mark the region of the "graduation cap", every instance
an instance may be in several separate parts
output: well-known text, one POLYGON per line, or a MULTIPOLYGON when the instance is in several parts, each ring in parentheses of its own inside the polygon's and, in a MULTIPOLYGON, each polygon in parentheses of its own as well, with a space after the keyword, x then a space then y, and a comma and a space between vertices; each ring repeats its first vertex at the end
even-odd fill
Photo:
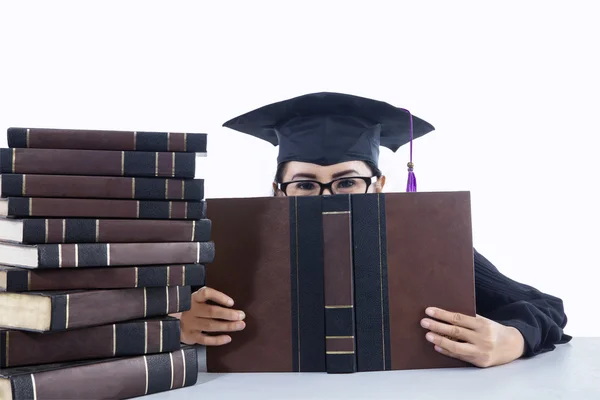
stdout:
POLYGON ((412 154, 412 140, 435 130, 431 124, 411 114, 408 110, 396 107, 384 102, 357 96, 339 93, 323 92, 308 94, 267 105, 226 121, 223 126, 257 137, 279 147, 278 164, 289 161, 299 161, 326 166, 347 161, 368 161, 378 166, 379 146, 387 147, 394 152, 403 145, 410 142, 410 160, 408 164, 409 178, 406 191, 416 191, 416 182, 413 171, 412 154))

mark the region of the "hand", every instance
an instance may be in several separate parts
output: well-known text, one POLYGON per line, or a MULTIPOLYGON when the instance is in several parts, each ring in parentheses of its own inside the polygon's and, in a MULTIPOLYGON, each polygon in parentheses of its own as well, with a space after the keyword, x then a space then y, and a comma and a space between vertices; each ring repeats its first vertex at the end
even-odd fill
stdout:
POLYGON ((502 325, 479 315, 473 317, 458 313, 454 313, 438 308, 428 308, 425 314, 445 322, 440 322, 426 318, 421 320, 421 326, 431 331, 426 334, 426 339, 434 344, 434 349, 442 354, 468 362, 479 367, 488 367, 508 363, 522 356, 524 349, 524 340, 520 332, 515 328, 502 325))
POLYGON ((209 346, 214 346, 227 344, 233 339, 228 335, 220 335, 214 336, 205 334, 205 332, 226 332, 239 331, 245 329, 245 324, 242 320, 246 317, 242 311, 205 303, 209 300, 227 307, 232 307, 235 301, 223 293, 208 287, 203 287, 192 294, 191 305, 191 309, 176 316, 180 319, 181 329, 181 342, 187 344, 199 344, 209 346))

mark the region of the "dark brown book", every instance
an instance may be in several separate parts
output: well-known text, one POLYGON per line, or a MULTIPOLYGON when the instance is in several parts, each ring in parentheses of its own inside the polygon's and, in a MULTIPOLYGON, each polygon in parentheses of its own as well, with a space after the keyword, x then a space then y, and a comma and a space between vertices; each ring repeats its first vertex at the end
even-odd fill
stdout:
POLYGON ((4 400, 58 399, 65 400, 98 399, 124 399, 156 393, 194 385, 198 379, 197 349, 192 346, 185 346, 181 349, 171 352, 139 356, 78 361, 13 368, 0 370, 0 398, 4 400))
POLYGON ((162 220, 128 219, 52 218, 48 219, 36 218, 20 219, 0 217, 0 241, 30 244, 55 243, 103 243, 148 242, 205 242, 210 240, 211 221, 207 219, 195 220, 162 220))
POLYGON ((130 288, 177 286, 188 286, 200 287, 204 285, 205 278, 205 266, 201 264, 186 264, 188 265, 135 266, 112 268, 84 268, 46 269, 34 270, 0 265, 0 292, 56 291, 61 290, 123 289, 130 288))
POLYGON ((199 201, 204 199, 204 179, 143 178, 108 176, 17 174, 1 174, 0 179, 0 197, 34 197, 120 199, 151 200, 178 200, 199 201))
POLYGON ((155 177, 194 178, 196 162, 195 153, 175 152, 152 152, 130 151, 90 150, 19 148, 1 148, 0 153, 0 173, 66 175, 124 176, 131 177, 155 177))
POLYGON ((62 244, 45 244, 29 245, 0 242, 0 265, 14 266, 26 268, 68 268, 91 267, 133 266, 138 265, 203 264, 211 263, 214 258, 214 242, 171 242, 149 243, 104 243, 62 244))
POLYGON ((5 368, 32 365, 114 357, 133 356, 156 353, 170 352, 180 349, 180 321, 176 318, 165 316, 85 328, 75 329, 58 332, 47 332, 43 333, 12 330, 0 330, 0 368, 5 368))
POLYGON ((81 149, 102 150, 158 151, 189 152, 207 153, 207 134, 201 133, 167 132, 129 131, 107 130, 73 129, 33 128, 10 127, 7 131, 7 138, 9 147, 14 148, 81 149))
MULTIPOLYGON (((250 372, 327 371, 327 317, 325 303, 329 298, 330 278, 331 257, 348 260, 349 251, 340 246, 325 246, 324 237, 331 237, 322 215, 323 205, 319 196, 293 198, 208 199, 208 217, 213 223, 212 238, 220 254, 207 270, 206 285, 227 293, 246 314, 247 329, 232 334, 233 341, 227 346, 207 347, 207 367, 210 372, 250 372)), ((426 330, 419 325, 427 306, 436 306, 475 316, 473 249, 471 235, 470 197, 468 192, 445 192, 441 193, 400 193, 351 195, 351 206, 354 316, 357 371, 366 371, 463 366, 467 364, 437 353, 425 338, 426 330)))
POLYGON ((8 329, 42 332, 59 331, 110 324, 123 321, 166 315, 190 310, 191 291, 189 286, 169 286, 171 287, 104 290, 69 291, 29 292, 20 293, 0 292, 0 327, 8 329))
POLYGON ((107 199, 54 198, 10 197, 0 199, 0 217, 12 217, 16 218, 33 217, 59 218, 63 217, 76 218, 106 218, 141 219, 198 220, 206 217, 206 207, 205 202, 135 200, 107 199))

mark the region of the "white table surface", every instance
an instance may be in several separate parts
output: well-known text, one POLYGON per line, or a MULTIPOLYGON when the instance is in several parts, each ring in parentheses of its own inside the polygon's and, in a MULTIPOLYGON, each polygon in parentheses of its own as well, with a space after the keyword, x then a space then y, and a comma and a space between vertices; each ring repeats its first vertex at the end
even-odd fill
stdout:
MULTIPOLYGON (((186 399, 238 399, 242 400, 261 399, 429 399, 439 400, 458 399, 483 399, 487 400, 502 399, 539 399, 600 400, 600 338, 574 338, 569 344, 557 346, 556 350, 528 359, 521 359, 505 365, 484 369, 464 368, 370 372, 339 375, 320 373, 235 373, 225 374, 200 372, 197 383, 193 386, 142 397, 149 400, 186 399)), ((201 347, 198 352, 200 369, 206 372, 204 351, 201 347)))

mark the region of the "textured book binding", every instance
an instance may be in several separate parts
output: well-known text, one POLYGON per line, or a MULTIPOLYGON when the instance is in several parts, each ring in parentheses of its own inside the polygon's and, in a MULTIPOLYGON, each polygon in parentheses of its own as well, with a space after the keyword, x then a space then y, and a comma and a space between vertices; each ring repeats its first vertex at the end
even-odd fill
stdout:
POLYGON ((135 177, 66 175, 17 174, 5 173, 0 176, 0 197, 39 197, 115 199, 156 200, 178 200, 199 201, 204 199, 204 179, 143 178, 135 177))
POLYGON ((167 316, 142 320, 129 321, 92 327, 56 332, 41 333, 11 330, 0 330, 0 368, 8 368, 22 366, 114 357, 133 356, 147 354, 169 352, 180 349, 180 323, 178 319, 167 316))
POLYGON ((323 229, 325 305, 326 349, 326 359, 327 373, 347 373, 356 372, 354 300, 353 279, 353 256, 350 195, 337 195, 322 198, 323 229))
POLYGON ((169 201, 135 200, 109 199, 59 198, 10 197, 5 199, 0 199, 0 216, 24 218, 29 217, 37 217, 58 218, 62 217, 79 218, 111 218, 134 219, 196 220, 205 218, 205 202, 169 201))
POLYGON ((45 244, 29 245, 6 243, 0 243, 0 264, 28 268, 77 268, 100 267, 127 266, 142 264, 152 265, 185 264, 207 264, 213 262, 215 255, 214 242, 160 242, 156 243, 93 243, 45 244))
POLYGON ((121 219, 61 218, 29 218, 25 219, 5 218, 0 218, 0 240, 26 244, 107 243, 148 242, 210 242, 211 221, 207 219, 195 220, 157 220, 135 219, 121 219))
POLYGON ((112 151, 108 150, 88 150, 21 148, 1 148, 0 153, 0 173, 27 174, 109 176, 144 177, 194 178, 196 162, 195 153, 173 152, 112 151))
POLYGON ((9 148, 35 148, 68 149, 115 150, 174 152, 186 152, 207 153, 207 133, 161 132, 72 129, 30 128, 11 127, 6 130, 9 148))
POLYGON ((0 370, 0 398, 10 400, 53 399, 70 400, 93 399, 124 399, 156 393, 194 385, 197 381, 198 373, 197 352, 194 346, 184 346, 181 350, 166 353, 129 357, 79 361, 0 370))
MULTIPOLYGON (((378 194, 352 196, 352 221, 354 248, 354 285, 356 328, 357 364, 358 371, 381 371, 391 369, 390 350, 389 303, 387 274, 388 269, 387 256, 387 247, 385 195, 378 194), (369 349, 361 352, 360 349, 369 349)), ((394 220, 394 224, 402 224, 402 220, 394 220)), ((403 246, 403 243, 396 243, 395 246, 403 246)))
POLYGON ((60 331, 101 325, 136 319, 161 316, 189 310, 191 305, 191 291, 189 286, 163 287, 107 290, 91 290, 56 292, 28 292, 20 293, 0 292, 0 309, 4 310, 0 316, 0 328, 41 332, 60 331))
POLYGON ((27 269, 0 265, 0 292, 18 292, 64 290, 122 289, 132 288, 178 286, 189 286, 200 287, 204 285, 205 279, 205 264, 188 264, 186 265, 177 265, 155 266, 148 265, 138 266, 125 266, 117 268, 49 269, 27 269))
POLYGON ((292 295, 291 309, 292 329, 292 354, 293 372, 326 372, 325 351, 326 322, 324 317, 325 305, 325 293, 323 269, 324 261, 322 205, 320 197, 293 197, 289 199, 290 258, 289 262, 291 274, 290 290, 292 295))

